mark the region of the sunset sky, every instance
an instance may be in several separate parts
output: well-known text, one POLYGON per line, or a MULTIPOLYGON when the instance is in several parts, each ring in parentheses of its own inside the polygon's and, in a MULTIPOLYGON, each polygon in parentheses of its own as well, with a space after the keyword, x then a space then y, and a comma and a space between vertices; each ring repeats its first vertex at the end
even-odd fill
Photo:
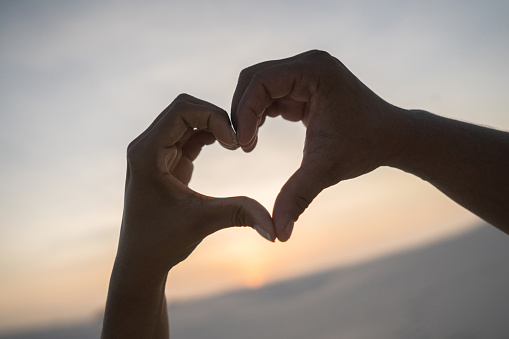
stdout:
MULTIPOLYGON (((406 1, 402 0, 376 1, 319 0, 315 1, 102 1, 0 1, 0 330, 73 320, 99 313, 104 305, 121 222, 126 147, 179 93, 186 92, 228 110, 240 70, 257 62, 288 57, 310 49, 323 49, 337 57, 368 86, 390 103, 407 108, 419 108, 457 119, 509 130, 509 1, 406 1)), ((300 275, 337 265, 350 264, 410 246, 421 244, 471 227, 479 220, 420 179, 390 168, 382 168, 366 176, 340 184, 323 192, 296 224, 292 239, 287 243, 269 243, 248 228, 222 230, 204 241, 186 262, 170 273, 166 292, 171 301, 247 286, 253 288, 274 280, 300 275)), ((250 154, 227 151, 216 145, 206 147, 196 162, 191 188, 211 196, 247 195, 260 201, 270 212, 279 189, 300 163, 305 130, 302 124, 270 118, 260 131, 258 147, 250 154)))

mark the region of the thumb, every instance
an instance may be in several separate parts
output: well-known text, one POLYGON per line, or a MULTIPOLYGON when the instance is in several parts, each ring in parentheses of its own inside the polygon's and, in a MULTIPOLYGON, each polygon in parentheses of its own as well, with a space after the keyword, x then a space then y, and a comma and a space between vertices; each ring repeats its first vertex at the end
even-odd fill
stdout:
POLYGON ((272 242, 275 241, 276 235, 270 214, 265 207, 255 200, 247 197, 239 196, 241 197, 217 198, 212 198, 205 200, 203 205, 204 219, 207 221, 205 226, 207 235, 211 234, 221 229, 236 226, 250 226, 254 229, 264 238, 272 242))
POLYGON ((323 174, 317 165, 310 162, 303 161, 301 166, 288 180, 281 189, 275 201, 273 212, 273 217, 274 225, 278 239, 283 242, 287 241, 292 234, 294 223, 309 205, 312 201, 327 185, 322 185, 323 178, 323 174))

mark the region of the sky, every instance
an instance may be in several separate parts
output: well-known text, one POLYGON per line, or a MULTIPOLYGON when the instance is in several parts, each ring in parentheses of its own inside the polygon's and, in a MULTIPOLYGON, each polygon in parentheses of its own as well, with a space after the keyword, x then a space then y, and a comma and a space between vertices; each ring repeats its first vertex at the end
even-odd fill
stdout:
MULTIPOLYGON (((189 93, 228 110, 240 70, 258 62, 291 56, 312 49, 324 49, 338 58, 369 87, 386 100, 400 107, 424 109, 451 118, 509 130, 509 21, 508 1, 348 1, 344 0, 292 1, 104 1, 0 1, 0 330, 70 321, 95 314, 104 307, 109 277, 115 254, 122 211, 126 146, 180 93, 189 93)), ((204 241, 186 262, 169 273, 167 293, 170 300, 185 299, 246 286, 254 288, 271 281, 300 275, 337 265, 348 265, 406 247, 424 243, 470 228, 479 220, 420 179, 390 168, 382 168, 363 177, 345 182, 324 191, 297 222, 291 242, 270 244, 248 228, 230 229, 218 232, 204 241)), ((217 145, 207 146, 196 161, 190 188, 211 196, 247 195, 260 201, 270 212, 279 189, 300 163, 305 130, 302 124, 270 118, 260 131, 258 148, 250 154, 227 151, 217 145)))

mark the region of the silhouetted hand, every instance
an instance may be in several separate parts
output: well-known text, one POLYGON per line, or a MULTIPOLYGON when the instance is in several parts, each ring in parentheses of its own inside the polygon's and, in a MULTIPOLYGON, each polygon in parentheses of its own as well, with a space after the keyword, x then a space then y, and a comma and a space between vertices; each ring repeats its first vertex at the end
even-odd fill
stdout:
POLYGON ((129 145, 127 153, 128 162, 126 180, 124 210, 119 245, 111 279, 103 327, 103 338, 167 338, 169 333, 164 288, 169 270, 187 257, 206 236, 226 227, 248 225, 252 226, 269 241, 276 238, 269 212, 255 200, 245 197, 215 198, 202 195, 190 189, 187 185, 191 177, 193 166, 192 162, 198 155, 202 147, 217 140, 224 146, 231 149, 238 147, 227 113, 214 105, 187 95, 181 95, 160 114, 150 127, 129 145))
POLYGON ((238 147, 226 112, 209 103, 187 95, 180 95, 154 122, 149 128, 129 145, 127 153, 128 161, 124 215, 121 242, 130 247, 128 251, 142 257, 153 265, 157 265, 166 271, 180 261, 186 258, 200 241, 208 235, 222 228, 247 225, 259 226, 275 240, 271 217, 264 207, 254 200, 245 197, 215 198, 204 196, 190 189, 187 185, 190 180, 193 168, 192 162, 198 155, 204 145, 212 144, 217 139, 222 145, 234 149, 238 147))
POLYGON ((247 153, 255 147, 257 139, 257 129, 263 123, 266 116, 274 117, 280 115, 285 119, 293 121, 302 121, 307 128, 303 157, 300 168, 291 176, 282 188, 275 202, 273 213, 273 218, 277 236, 281 241, 285 241, 290 237, 294 223, 312 201, 322 190, 343 180, 354 178, 371 171, 382 165, 389 158, 394 147, 394 139, 388 136, 391 130, 391 115, 398 109, 380 98, 351 73, 340 61, 325 52, 319 51, 311 51, 286 59, 264 62, 245 69, 241 72, 232 103, 232 120, 237 132, 239 144, 247 153))

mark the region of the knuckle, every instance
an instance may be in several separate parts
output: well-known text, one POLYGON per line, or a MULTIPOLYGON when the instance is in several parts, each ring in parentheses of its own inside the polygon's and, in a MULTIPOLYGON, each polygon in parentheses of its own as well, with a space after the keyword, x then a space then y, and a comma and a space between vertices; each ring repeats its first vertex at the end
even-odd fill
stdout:
POLYGON ((139 137, 137 137, 137 138, 133 140, 129 143, 127 147, 126 153, 129 157, 129 154, 133 152, 133 149, 138 142, 139 141, 139 137))
POLYGON ((127 148, 126 155, 129 162, 132 162, 138 159, 139 157, 139 145, 141 141, 139 138, 137 138, 132 141, 129 144, 127 148))
POLYGON ((208 107, 203 111, 207 111, 209 114, 210 115, 209 119, 213 117, 217 118, 224 119, 225 117, 228 118, 228 113, 224 110, 218 107, 208 107))
POLYGON ((130 145, 127 150, 127 160, 132 164, 138 162, 140 159, 140 153, 138 150, 137 143, 136 143, 132 146, 130 145))
POLYGON ((261 71, 257 71, 259 72, 254 73, 251 78, 251 82, 259 83, 262 82, 263 77, 263 73, 261 71))
POLYGON ((331 55, 327 52, 322 50, 316 49, 310 51, 310 54, 316 57, 327 58, 329 58, 331 55))
POLYGON ((328 52, 321 50, 319 50, 315 49, 308 52, 304 57, 312 60, 316 60, 318 62, 324 62, 328 61, 331 57, 331 56, 328 52))
MULTIPOLYGON (((222 109, 217 108, 219 109, 213 111, 212 114, 213 115, 217 117, 219 121, 221 121, 225 123, 229 126, 231 124, 230 119, 230 118, 227 112, 222 109)), ((209 121, 211 120, 209 117, 209 121)))
POLYGON ((192 99, 194 98, 190 95, 186 93, 182 93, 180 94, 176 97, 174 101, 176 102, 183 101, 187 101, 192 99))
POLYGON ((292 204, 293 202, 294 207, 290 212, 293 219, 296 221, 299 216, 304 212, 311 203, 313 199, 307 192, 297 192, 297 193, 289 191, 289 190, 283 187, 284 188, 280 192, 284 194, 286 193, 290 195, 291 194, 294 196, 291 198, 292 204))
POLYGON ((158 166, 154 165, 157 163, 157 155, 152 149, 150 145, 150 141, 146 138, 132 140, 127 149, 126 155, 127 161, 128 166, 132 174, 150 173, 158 166))
POLYGON ((313 199, 301 194, 300 194, 295 197, 295 201, 294 201, 298 209, 299 213, 299 215, 303 213, 311 203, 313 199))
POLYGON ((332 56, 332 55, 325 51, 321 50, 312 50, 304 57, 308 60, 307 61, 317 65, 321 65, 322 68, 324 68, 329 71, 329 67, 335 66, 338 60, 332 56))
POLYGON ((139 153, 137 146, 136 148, 137 143, 131 146, 132 142, 127 149, 127 153, 126 155, 128 164, 131 169, 137 169, 142 161, 140 155, 140 151, 139 153))
POLYGON ((239 83, 242 81, 246 81, 250 79, 252 75, 252 69, 253 68, 249 67, 242 70, 239 75, 239 83))
POLYGON ((238 197, 239 201, 240 202, 236 205, 232 206, 231 217, 231 221, 232 225, 239 226, 247 226, 248 224, 244 207, 245 204, 249 203, 249 198, 245 197, 238 197))
POLYGON ((173 110, 175 113, 179 113, 186 110, 188 106, 188 102, 186 101, 177 101, 174 103, 173 110))

